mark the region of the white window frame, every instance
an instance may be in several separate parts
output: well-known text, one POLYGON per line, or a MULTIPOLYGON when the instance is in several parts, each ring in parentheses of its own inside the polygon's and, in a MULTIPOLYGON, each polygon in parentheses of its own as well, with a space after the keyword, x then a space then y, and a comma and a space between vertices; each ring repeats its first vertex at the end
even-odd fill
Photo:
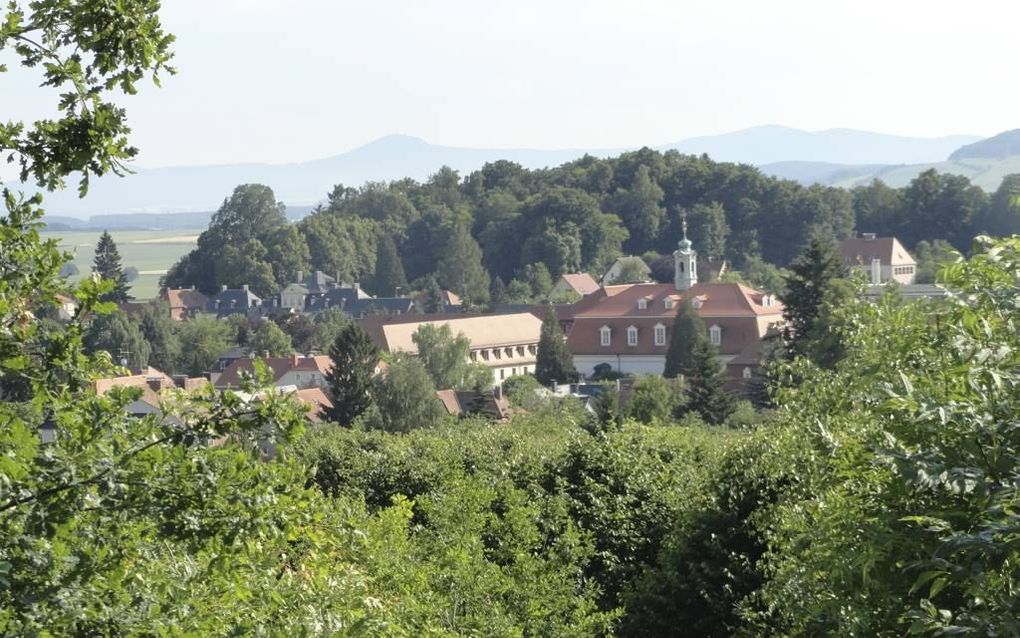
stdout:
POLYGON ((604 326, 600 328, 600 344, 603 346, 611 346, 611 330, 608 326, 604 326))
POLYGON ((638 329, 632 325, 627 328, 627 345, 633 347, 638 345, 638 329))
POLYGON ((709 335, 712 345, 717 346, 721 346, 721 337, 722 329, 717 325, 712 325, 709 330, 709 335))
POLYGON ((673 309, 674 305, 674 301, 672 298, 668 297, 664 299, 664 309, 669 310, 673 309))
POLYGON ((638 308, 639 310, 643 310, 647 309, 647 300, 643 298, 638 300, 638 308))
POLYGON ((746 365, 743 369, 742 374, 743 379, 750 379, 752 376, 752 371, 750 367, 746 365))
POLYGON ((660 323, 655 325, 654 330, 654 342, 656 346, 662 346, 666 345, 666 326, 660 323))
POLYGON ((695 297, 691 299, 692 308, 696 309, 700 309, 702 305, 702 301, 697 297, 695 297))

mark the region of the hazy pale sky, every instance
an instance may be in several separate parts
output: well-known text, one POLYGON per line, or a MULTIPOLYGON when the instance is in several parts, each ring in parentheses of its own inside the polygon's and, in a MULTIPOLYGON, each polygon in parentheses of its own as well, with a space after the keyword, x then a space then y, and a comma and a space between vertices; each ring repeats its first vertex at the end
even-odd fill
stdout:
MULTIPOLYGON (((362 0, 164 0, 163 23, 175 35, 178 75, 125 101, 135 133, 132 141, 142 149, 139 166, 241 162, 290 162, 334 155, 388 134, 404 132, 438 144, 480 147, 589 148, 653 145, 764 124, 782 124, 810 130, 845 127, 908 135, 991 134, 1020 126, 1020 85, 1014 75, 1020 6, 1015 0, 839 0, 542 0, 362 0)), ((49 100, 33 85, 35 78, 13 71, 0 77, 0 119, 35 117, 49 100)))

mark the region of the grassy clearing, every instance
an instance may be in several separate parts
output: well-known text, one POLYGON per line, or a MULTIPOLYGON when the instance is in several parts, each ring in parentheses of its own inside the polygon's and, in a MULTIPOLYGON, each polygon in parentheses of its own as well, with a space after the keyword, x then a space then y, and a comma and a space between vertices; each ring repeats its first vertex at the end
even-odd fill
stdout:
MULTIPOLYGON (((142 274, 131 283, 130 294, 140 301, 157 297, 160 277, 182 256, 195 247, 200 230, 188 231, 174 229, 163 231, 111 231, 111 235, 116 243, 125 268, 133 266, 142 274)), ((58 239, 60 249, 73 253, 73 262, 80 272, 79 278, 90 273, 96 243, 102 231, 46 231, 42 237, 58 239)))

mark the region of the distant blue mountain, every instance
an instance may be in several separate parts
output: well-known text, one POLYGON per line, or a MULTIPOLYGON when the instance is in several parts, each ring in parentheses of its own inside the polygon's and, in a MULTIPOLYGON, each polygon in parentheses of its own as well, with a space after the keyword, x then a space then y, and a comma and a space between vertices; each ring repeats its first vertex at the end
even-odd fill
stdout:
MULTIPOLYGON (((391 135, 333 157, 300 163, 282 164, 241 164, 140 169, 134 174, 123 178, 111 176, 93 180, 87 199, 78 199, 73 189, 46 195, 45 209, 53 214, 80 217, 115 214, 194 212, 215 210, 238 184, 258 182, 271 186, 279 199, 289 206, 310 206, 322 201, 336 183, 355 186, 371 181, 389 181, 407 177, 423 180, 445 164, 466 174, 488 162, 505 159, 533 169, 559 165, 588 154, 606 158, 629 149, 476 149, 435 145, 411 136, 391 135)), ((980 139, 972 136, 953 136, 933 139, 901 137, 846 129, 812 132, 777 126, 764 126, 721 135, 701 137, 659 146, 661 150, 675 149, 685 153, 710 155, 713 159, 759 165, 777 162, 826 162, 836 164, 903 164, 941 161, 959 147, 980 139)), ((162 219, 159 224, 173 223, 162 219)))
POLYGON ((706 153, 715 160, 759 165, 783 162, 819 162, 835 164, 879 164, 886 165, 936 162, 944 160, 961 146, 981 140, 977 136, 957 135, 934 138, 920 138, 899 136, 849 129, 834 129, 812 132, 780 126, 769 125, 757 127, 720 135, 693 138, 661 147, 675 149, 685 153, 706 153))

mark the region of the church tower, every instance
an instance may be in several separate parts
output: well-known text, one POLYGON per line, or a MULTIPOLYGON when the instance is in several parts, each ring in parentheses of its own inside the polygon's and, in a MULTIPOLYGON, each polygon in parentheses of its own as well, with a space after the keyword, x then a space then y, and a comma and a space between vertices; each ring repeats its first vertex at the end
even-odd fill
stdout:
POLYGON ((683 214, 681 222, 683 237, 678 244, 678 249, 673 253, 675 265, 675 284, 676 290, 681 291, 687 290, 697 283, 697 254, 687 236, 687 229, 686 214, 683 214))

